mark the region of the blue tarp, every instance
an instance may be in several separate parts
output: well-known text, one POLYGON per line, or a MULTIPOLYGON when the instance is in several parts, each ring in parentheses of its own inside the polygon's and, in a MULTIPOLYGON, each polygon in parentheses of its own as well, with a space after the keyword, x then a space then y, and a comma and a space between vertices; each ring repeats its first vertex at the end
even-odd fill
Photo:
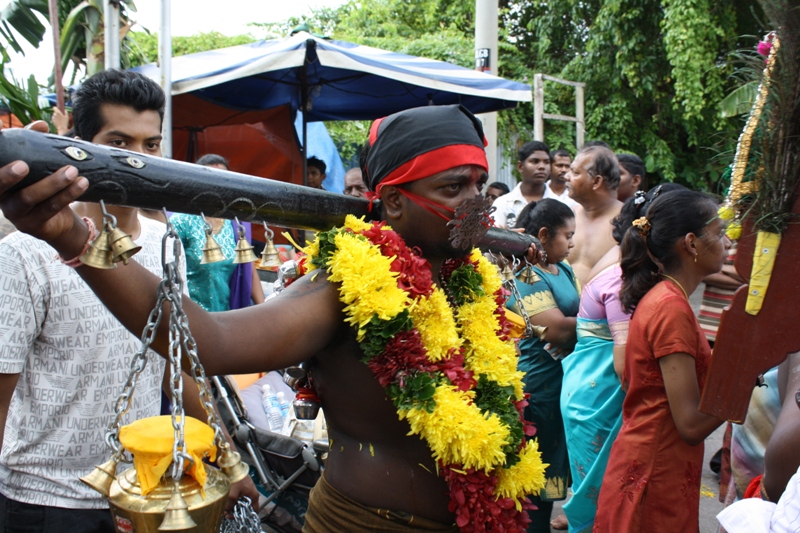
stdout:
MULTIPOLYGON (((320 122, 307 123, 307 135, 308 157, 316 157, 326 163, 326 178, 322 185, 324 189, 333 192, 342 193, 344 188, 344 180, 345 169, 335 144, 324 124, 320 122)), ((294 124, 298 139, 302 137, 302 116, 298 114, 294 124)))
MULTIPOLYGON (((308 96, 307 115, 308 122, 328 120, 371 120, 405 109, 433 104, 439 105, 460 103, 475 113, 495 111, 516 106, 518 102, 531 101, 531 86, 443 62, 396 53, 351 43, 320 38, 305 32, 300 32, 286 39, 261 41, 245 45, 176 57, 172 61, 173 95, 189 94, 235 111, 248 111, 290 104, 294 111, 301 109, 303 91, 308 96)), ((155 63, 135 68, 153 79, 159 80, 159 68, 155 63)))

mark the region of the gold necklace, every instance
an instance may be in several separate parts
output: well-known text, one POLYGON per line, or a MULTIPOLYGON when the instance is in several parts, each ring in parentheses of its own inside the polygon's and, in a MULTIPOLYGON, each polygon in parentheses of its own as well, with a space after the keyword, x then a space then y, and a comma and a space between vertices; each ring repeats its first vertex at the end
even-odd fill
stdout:
POLYGON ((689 300, 688 294, 681 284, 674 278, 664 273, 661 273, 661 276, 670 280, 673 282, 680 288, 687 300, 689 300))

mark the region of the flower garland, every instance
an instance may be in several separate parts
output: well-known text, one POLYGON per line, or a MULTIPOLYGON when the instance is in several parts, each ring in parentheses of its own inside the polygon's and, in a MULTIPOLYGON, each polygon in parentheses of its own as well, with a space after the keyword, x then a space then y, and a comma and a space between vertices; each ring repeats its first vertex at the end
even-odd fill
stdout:
POLYGON ((525 509, 533 508, 526 496, 544 488, 544 468, 536 441, 526 441, 536 430, 521 415, 527 403, 513 342, 507 337, 511 326, 504 315, 504 293, 497 269, 476 250, 465 258, 447 261, 443 270, 443 290, 433 285, 430 265, 383 222, 369 223, 349 215, 343 227, 319 233, 301 262, 304 272, 316 267, 328 271, 330 281, 339 283, 340 300, 345 304, 346 321, 356 329, 365 362, 397 408, 399 420, 407 420, 412 432, 426 441, 449 488, 449 507, 461 532, 524 532, 530 520, 525 509))
POLYGON ((751 148, 767 99, 770 87, 770 81, 774 68, 779 47, 779 41, 775 33, 770 33, 758 44, 757 53, 768 57, 762 76, 762 80, 758 86, 756 99, 753 105, 745 127, 739 137, 731 171, 731 183, 723 205, 718 209, 718 214, 721 219, 729 223, 726 233, 731 240, 737 240, 741 238, 742 232, 742 222, 744 207, 742 203, 743 198, 755 191, 757 176, 750 177, 751 181, 745 181, 748 165, 753 164, 749 161, 751 148))

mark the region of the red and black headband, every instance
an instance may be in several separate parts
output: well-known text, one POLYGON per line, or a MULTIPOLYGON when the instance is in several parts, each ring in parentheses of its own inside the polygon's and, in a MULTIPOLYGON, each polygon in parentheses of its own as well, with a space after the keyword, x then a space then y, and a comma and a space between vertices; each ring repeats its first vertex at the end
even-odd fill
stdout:
POLYGON ((488 171, 488 164, 484 148, 486 143, 481 122, 465 108, 459 105, 444 106, 428 106, 406 110, 375 121, 370 129, 369 140, 366 156, 362 161, 362 170, 371 188, 378 196, 383 185, 397 185, 425 178, 449 169, 465 165, 477 165, 488 171))

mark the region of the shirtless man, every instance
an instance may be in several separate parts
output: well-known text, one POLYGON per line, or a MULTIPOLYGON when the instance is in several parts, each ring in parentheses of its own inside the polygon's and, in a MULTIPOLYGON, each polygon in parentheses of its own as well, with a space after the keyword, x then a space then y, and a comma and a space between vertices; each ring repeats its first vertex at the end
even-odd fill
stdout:
POLYGON ((574 247, 570 254, 570 263, 581 286, 587 283, 593 266, 616 244, 612 236, 611 220, 619 214, 622 204, 617 198, 617 189, 620 180, 619 165, 613 151, 601 146, 593 146, 581 150, 571 165, 566 177, 570 198, 579 204, 574 207, 576 218, 576 229, 574 237, 574 247))
MULTIPOLYGON (((184 305, 207 374, 250 373, 307 363, 328 422, 331 447, 322 479, 312 492, 304 532, 412 531, 456 531, 454 513, 448 509, 448 486, 439 474, 426 442, 410 434, 408 421, 399 421, 397 411, 368 366, 359 360, 364 357, 353 327, 347 323, 338 283, 329 282, 326 272, 317 271, 297 280, 277 297, 261 305, 231 312, 208 313, 187 300, 184 305), (309 320, 314 322, 314 335, 308 335, 309 320)), ((458 105, 411 109, 375 122, 371 130, 369 154, 366 158, 370 186, 381 198, 380 214, 411 247, 419 248, 434 281, 438 279, 446 259, 465 255, 450 244, 447 222, 455 208, 479 195, 488 175, 480 122, 458 105), (409 166, 397 162, 412 160, 417 164, 409 166)), ((87 240, 88 229, 68 205, 87 189, 88 182, 63 169, 16 194, 4 193, 27 174, 27 165, 18 161, 0 168, 0 207, 17 227, 49 242, 63 257, 74 257, 87 240)), ((141 331, 154 304, 158 278, 133 263, 111 271, 80 267, 76 270, 131 332, 141 331)), ((153 347, 160 353, 166 352, 168 337, 163 323, 153 347)))

